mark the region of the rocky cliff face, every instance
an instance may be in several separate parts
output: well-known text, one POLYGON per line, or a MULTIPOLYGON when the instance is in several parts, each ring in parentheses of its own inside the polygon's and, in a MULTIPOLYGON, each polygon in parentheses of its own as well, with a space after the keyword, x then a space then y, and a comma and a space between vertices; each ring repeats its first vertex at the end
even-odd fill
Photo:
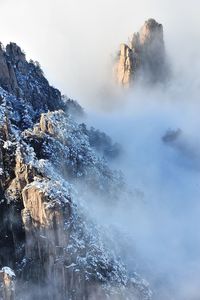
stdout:
POLYGON ((147 300, 151 298, 148 286, 138 275, 128 273, 122 260, 118 258, 114 250, 107 249, 98 226, 89 218, 81 203, 81 197, 84 191, 90 190, 94 197, 101 195, 102 200, 105 196, 112 201, 120 201, 120 192, 125 187, 120 174, 111 170, 107 165, 104 158, 108 152, 117 155, 118 147, 104 134, 88 128, 83 124, 79 124, 69 112, 76 111, 78 115, 82 114, 82 110, 79 105, 72 100, 62 98, 60 92, 50 86, 38 65, 32 62, 27 62, 25 56, 16 44, 9 44, 5 50, 1 46, 0 59, 0 211, 0 236, 0 299, 8 300, 19 299, 28 300, 41 299, 76 300, 99 299, 138 299, 147 300))
POLYGON ((7 45, 5 51, 1 45, 0 52, 0 84, 2 88, 14 95, 21 98, 26 102, 30 104, 37 113, 42 110, 46 110, 48 109, 53 110, 58 108, 62 106, 61 96, 60 92, 49 85, 48 82, 44 76, 39 64, 32 61, 27 63, 25 55, 21 50, 15 43, 11 43, 7 45))
POLYGON ((128 44, 121 44, 116 63, 115 70, 115 74, 116 80, 119 85, 126 86, 131 86, 136 79, 141 79, 147 82, 161 82, 166 79, 169 73, 169 69, 167 63, 163 35, 163 26, 155 21, 154 19, 150 19, 146 21, 138 33, 134 33, 130 39, 128 44))

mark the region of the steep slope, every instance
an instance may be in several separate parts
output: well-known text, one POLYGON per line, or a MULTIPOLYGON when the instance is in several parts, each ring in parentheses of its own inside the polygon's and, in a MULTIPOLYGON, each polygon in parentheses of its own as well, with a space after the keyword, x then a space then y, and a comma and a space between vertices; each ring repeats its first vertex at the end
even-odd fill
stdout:
POLYGON ((144 81, 153 83, 157 82, 161 82, 166 79, 169 74, 169 68, 167 64, 163 35, 163 26, 155 21, 154 19, 148 19, 144 24, 138 33, 134 33, 130 39, 128 44, 121 44, 116 63, 115 70, 115 75, 116 81, 119 85, 126 86, 131 86, 135 80, 140 79, 144 80, 144 81))
POLYGON ((15 299, 75 299, 79 300, 90 299, 150 299, 151 295, 148 285, 135 274, 129 274, 123 264, 122 259, 118 258, 115 252, 107 248, 100 228, 90 219, 81 203, 81 196, 84 191, 90 190, 93 195, 98 195, 111 201, 120 201, 120 196, 124 186, 120 173, 110 170, 104 159, 105 151, 111 153, 114 147, 111 141, 94 129, 88 130, 84 124, 80 124, 68 113, 73 109, 80 113, 80 107, 72 100, 63 99, 59 91, 51 87, 45 78, 38 64, 27 62, 25 56, 17 45, 12 43, 4 51, 1 46, 0 73, 0 208, 1 225, 0 254, 0 277, 1 283, 0 298, 8 300, 15 299))
POLYGON ((1 45, 0 54, 0 84, 2 88, 19 98, 21 98, 31 105, 34 110, 38 113, 43 110, 52 110, 62 108, 61 94, 58 90, 50 86, 49 86, 48 82, 44 76, 42 71, 38 63, 33 61, 27 62, 25 55, 15 43, 11 43, 7 45, 5 51, 1 45))

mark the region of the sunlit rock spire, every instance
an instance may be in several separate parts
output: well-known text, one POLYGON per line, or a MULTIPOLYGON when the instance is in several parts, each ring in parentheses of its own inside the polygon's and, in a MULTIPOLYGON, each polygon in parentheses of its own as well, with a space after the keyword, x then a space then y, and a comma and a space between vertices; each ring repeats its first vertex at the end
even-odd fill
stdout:
POLYGON ((128 86, 132 85, 134 81, 138 78, 142 79, 148 82, 156 82, 165 80, 169 72, 168 67, 166 60, 165 49, 163 35, 163 26, 155 21, 154 19, 148 19, 144 24, 138 33, 134 33, 129 40, 128 44, 121 44, 116 63, 115 68, 115 77, 118 84, 124 86, 128 86))

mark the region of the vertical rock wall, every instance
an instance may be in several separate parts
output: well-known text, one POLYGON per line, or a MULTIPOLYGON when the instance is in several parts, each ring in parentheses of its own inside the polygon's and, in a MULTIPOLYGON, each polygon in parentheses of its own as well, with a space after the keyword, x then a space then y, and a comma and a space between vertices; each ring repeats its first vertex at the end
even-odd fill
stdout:
POLYGON ((152 19, 148 19, 150 20, 146 21, 139 32, 140 33, 134 33, 130 39, 128 44, 122 44, 119 52, 115 68, 115 77, 118 84, 122 86, 131 86, 137 79, 141 79, 145 81, 153 83, 157 82, 161 82, 167 78, 169 72, 167 64, 163 35, 163 26, 152 19))

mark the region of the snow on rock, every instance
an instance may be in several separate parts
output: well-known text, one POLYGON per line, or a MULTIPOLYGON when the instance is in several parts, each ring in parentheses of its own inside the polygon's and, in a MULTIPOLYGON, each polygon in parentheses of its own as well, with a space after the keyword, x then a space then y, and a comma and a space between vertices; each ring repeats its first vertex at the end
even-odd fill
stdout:
POLYGON ((11 268, 7 267, 3 267, 1 270, 1 272, 5 273, 7 275, 11 278, 15 278, 16 276, 14 272, 11 268))
POLYGON ((4 172, 2 168, 0 168, 0 176, 4 174, 4 172))
MULTIPOLYGON (((0 187, 1 191, 0 212, 0 217, 7 220, 2 226, 2 235, 0 241, 0 260, 2 265, 6 265, 4 258, 11 263, 22 285, 24 291, 29 291, 33 283, 37 286, 32 291, 29 299, 74 299, 81 300, 100 297, 104 299, 136 299, 149 300, 151 296, 149 287, 137 274, 128 274, 122 259, 118 258, 115 251, 107 248, 101 230, 98 225, 87 216, 87 212, 81 204, 82 187, 113 201, 120 201, 120 191, 126 188, 121 173, 110 169, 105 161, 103 151, 97 151, 94 139, 98 139, 99 133, 88 129, 70 116, 66 108, 68 101, 62 101, 59 91, 49 86, 38 64, 26 61, 25 56, 16 44, 10 44, 3 52, 6 57, 5 63, 9 62, 13 66, 12 76, 16 78, 16 82, 9 81, 9 86, 4 86, 4 74, 0 74, 0 187)), ((13 286, 13 273, 6 268, 0 272, 11 278, 9 288, 13 286)), ((23 299, 23 296, 16 285, 16 299, 23 299)), ((110 140, 103 136, 103 140, 111 147, 110 140)), ((79 107, 73 104, 73 108, 79 107)))
POLYGON ((1 299, 6 300, 15 300, 15 278, 16 276, 14 272, 11 268, 7 267, 3 267, 0 271, 0 280, 2 287, 2 289, 0 289, 0 295, 1 299))

